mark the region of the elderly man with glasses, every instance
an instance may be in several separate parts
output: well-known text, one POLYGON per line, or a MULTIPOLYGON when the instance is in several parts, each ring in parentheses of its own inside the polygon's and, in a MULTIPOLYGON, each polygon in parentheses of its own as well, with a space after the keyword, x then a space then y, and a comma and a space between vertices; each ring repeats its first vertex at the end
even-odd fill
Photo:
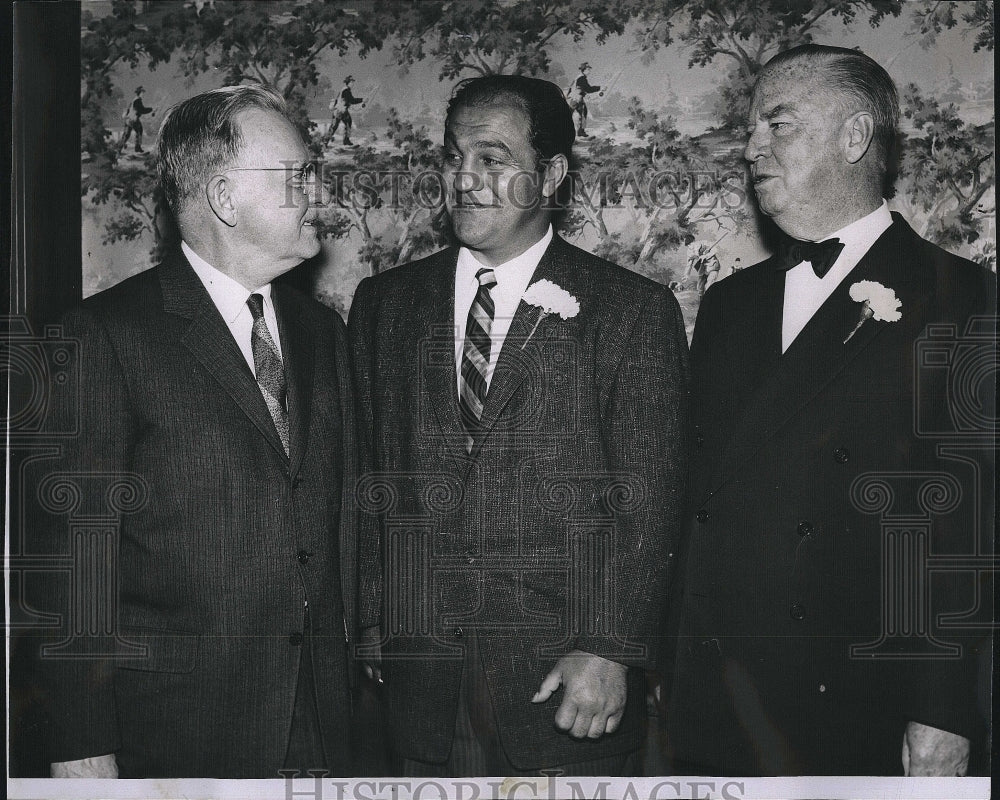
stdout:
MULTIPOLYGON (((50 680, 53 776, 278 778, 280 770, 322 769, 333 775, 350 775, 348 647, 358 620, 356 523, 350 489, 357 480, 359 455, 344 324, 336 314, 275 279, 320 251, 309 155, 279 96, 267 87, 235 86, 207 92, 175 105, 160 130, 157 158, 162 190, 178 222, 182 242, 167 261, 90 299, 64 319, 65 334, 79 342, 79 431, 52 469, 64 475, 119 476, 138 485, 140 498, 114 531, 115 572, 110 590, 117 599, 114 635, 119 655, 66 659, 53 642, 41 649, 41 667, 50 680)), ((47 582, 39 605, 70 621, 100 588, 55 577, 47 582)), ((37 529, 43 553, 70 553, 71 530, 65 516, 52 512, 37 529)), ((83 478, 81 504, 97 506, 97 481, 83 478)), ((53 414, 74 414, 75 408, 54 408, 53 414)))

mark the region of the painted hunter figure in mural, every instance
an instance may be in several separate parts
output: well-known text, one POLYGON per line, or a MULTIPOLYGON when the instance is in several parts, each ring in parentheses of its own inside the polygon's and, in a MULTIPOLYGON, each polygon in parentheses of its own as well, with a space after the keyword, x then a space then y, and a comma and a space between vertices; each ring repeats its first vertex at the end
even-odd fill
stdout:
POLYGON ((365 103, 363 99, 354 96, 350 86, 354 80, 353 76, 349 75, 344 80, 344 87, 331 103, 331 123, 324 138, 324 144, 328 144, 333 141, 339 127, 343 124, 344 130, 342 144, 346 146, 354 145, 350 138, 353 123, 353 119, 350 112, 352 106, 365 103))

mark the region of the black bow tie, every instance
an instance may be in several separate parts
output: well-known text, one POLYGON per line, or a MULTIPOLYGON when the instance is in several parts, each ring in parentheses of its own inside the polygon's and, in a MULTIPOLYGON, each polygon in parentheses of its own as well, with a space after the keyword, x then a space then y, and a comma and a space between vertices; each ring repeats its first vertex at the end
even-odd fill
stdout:
POLYGON ((818 242, 802 241, 786 237, 778 253, 778 259, 777 269, 785 271, 792 268, 805 261, 810 262, 817 277, 823 278, 828 272, 845 246, 837 237, 818 242))

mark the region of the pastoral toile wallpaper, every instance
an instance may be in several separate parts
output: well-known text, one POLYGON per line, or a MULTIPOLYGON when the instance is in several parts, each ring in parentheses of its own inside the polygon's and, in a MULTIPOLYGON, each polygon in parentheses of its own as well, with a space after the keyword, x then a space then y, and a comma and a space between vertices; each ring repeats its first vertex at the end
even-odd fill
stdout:
POLYGON ((993 3, 868 0, 438 0, 411 2, 291 0, 275 2, 82 0, 82 174, 84 294, 88 296, 152 265, 171 239, 171 224, 157 198, 151 152, 165 110, 189 94, 224 84, 265 81, 282 92, 322 168, 331 199, 322 212, 323 253, 300 269, 316 296, 345 316, 359 280, 433 251, 449 242, 436 179, 446 100, 457 80, 497 72, 542 76, 569 90, 586 63, 586 78, 598 90, 587 96, 586 137, 576 141, 575 201, 559 224, 563 236, 587 249, 671 286, 681 302, 690 331, 705 287, 768 254, 767 237, 752 199, 742 158, 744 119, 750 86, 763 63, 782 49, 808 41, 863 49, 886 67, 899 86, 903 113, 898 167, 890 202, 922 234, 950 250, 996 269, 993 3), (134 131, 125 132, 124 114, 142 86, 144 152, 136 153, 134 131))

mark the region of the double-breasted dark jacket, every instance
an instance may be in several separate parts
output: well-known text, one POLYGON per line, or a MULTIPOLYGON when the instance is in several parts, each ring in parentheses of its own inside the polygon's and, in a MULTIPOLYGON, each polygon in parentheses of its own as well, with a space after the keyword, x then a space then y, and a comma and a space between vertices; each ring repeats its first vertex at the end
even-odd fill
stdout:
POLYGON ((893 222, 782 355, 780 350, 784 275, 773 258, 718 282, 704 296, 692 343, 692 403, 695 432, 685 522, 681 593, 671 607, 677 649, 668 719, 673 757, 703 766, 713 774, 899 774, 903 729, 910 720, 971 737, 980 732, 975 672, 990 603, 973 558, 989 552, 992 533, 991 413, 994 347, 995 280, 992 274, 921 239, 897 214, 893 222), (898 322, 867 320, 845 344, 861 317, 862 305, 849 296, 851 285, 869 280, 891 289, 902 303, 898 322))

